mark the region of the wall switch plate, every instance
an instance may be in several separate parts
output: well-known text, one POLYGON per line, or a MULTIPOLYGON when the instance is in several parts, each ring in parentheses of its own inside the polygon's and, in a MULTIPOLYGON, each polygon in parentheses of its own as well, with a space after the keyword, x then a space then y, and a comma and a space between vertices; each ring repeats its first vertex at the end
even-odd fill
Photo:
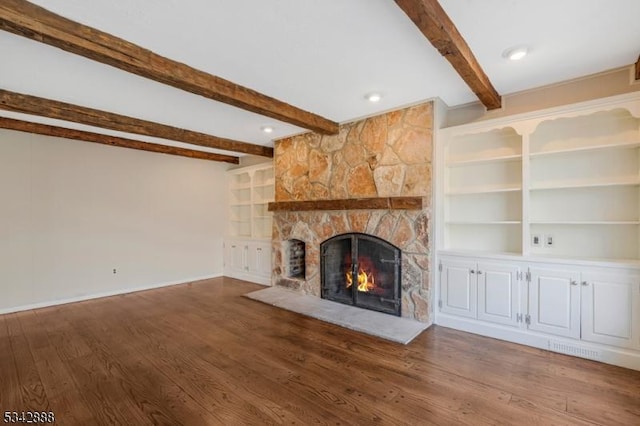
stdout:
POLYGON ((552 235, 545 235, 544 237, 544 241, 545 247, 552 247, 554 244, 554 239, 552 235))
POLYGON ((531 245, 534 246, 541 246, 542 244, 542 242, 540 234, 532 234, 531 237, 531 245))

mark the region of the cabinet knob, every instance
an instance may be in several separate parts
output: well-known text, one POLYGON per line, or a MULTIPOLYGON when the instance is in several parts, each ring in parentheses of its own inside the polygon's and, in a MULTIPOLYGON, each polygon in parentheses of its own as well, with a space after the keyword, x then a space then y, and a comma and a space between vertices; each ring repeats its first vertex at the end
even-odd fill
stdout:
POLYGON ((578 285, 577 281, 573 280, 572 279, 570 283, 572 286, 576 286, 578 285))
POLYGON ((482 274, 482 272, 483 271, 479 270, 478 269, 477 274, 482 274))
POLYGON ((581 284, 583 286, 588 286, 588 282, 586 281, 582 281, 581 284))
POLYGON ((471 274, 475 274, 475 270, 471 269, 473 270, 470 270, 470 272, 471 274))

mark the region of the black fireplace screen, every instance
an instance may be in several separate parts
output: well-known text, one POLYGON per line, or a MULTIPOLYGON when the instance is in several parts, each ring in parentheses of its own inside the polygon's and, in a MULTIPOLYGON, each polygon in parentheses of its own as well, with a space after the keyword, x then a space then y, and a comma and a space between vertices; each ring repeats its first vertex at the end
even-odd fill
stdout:
POLYGON ((401 312, 401 288, 400 284, 401 270, 401 252, 399 248, 379 238, 370 235, 358 233, 351 233, 337 236, 321 243, 321 292, 323 298, 347 304, 400 316, 401 312))

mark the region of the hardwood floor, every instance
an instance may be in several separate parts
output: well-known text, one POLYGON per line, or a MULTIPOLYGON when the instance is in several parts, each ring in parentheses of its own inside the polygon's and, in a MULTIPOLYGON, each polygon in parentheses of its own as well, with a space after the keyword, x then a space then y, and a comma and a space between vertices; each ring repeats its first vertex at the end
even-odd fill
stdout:
POLYGON ((434 326, 405 347, 256 302, 240 296, 261 286, 226 278, 219 279, 32 311, 0 316, 0 416, 6 411, 54 411, 57 424, 63 425, 165 425, 364 424, 458 425, 499 424, 538 425, 567 424, 640 425, 640 372, 633 371, 434 326))

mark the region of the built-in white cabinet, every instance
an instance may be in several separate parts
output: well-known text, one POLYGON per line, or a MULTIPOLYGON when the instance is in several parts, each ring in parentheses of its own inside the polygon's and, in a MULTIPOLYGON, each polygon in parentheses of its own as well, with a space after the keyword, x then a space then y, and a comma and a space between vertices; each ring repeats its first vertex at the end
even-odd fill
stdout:
POLYGON ((224 243, 224 252, 225 256, 224 267, 224 271, 225 275, 233 278, 241 279, 265 285, 269 285, 271 280, 271 241, 258 241, 238 239, 226 239, 224 243))
MULTIPOLYGON (((625 366, 640 369, 640 271, 636 268, 591 266, 583 264, 572 265, 516 260, 500 260, 459 256, 441 256, 438 267, 439 294, 437 320, 440 324, 538 346, 571 354, 600 359, 598 354, 609 347, 628 350, 625 366)), ((610 362, 616 363, 615 356, 610 362)))
POLYGON ((479 263, 472 260, 443 260, 440 265, 440 294, 441 298, 439 304, 441 312, 471 318, 477 318, 482 320, 506 325, 517 326, 519 307, 519 290, 518 281, 520 273, 519 269, 508 263, 486 262, 479 263))
POLYGON ((544 269, 537 267, 532 267, 528 272, 528 299, 526 315, 526 323, 529 329, 555 335, 574 338, 580 338, 580 297, 579 272, 550 269, 544 269))
POLYGON ((530 268, 528 314, 530 318, 528 328, 540 332, 614 346, 640 349, 640 275, 638 271, 621 269, 603 272, 585 266, 574 269, 546 269, 535 267, 530 268))
POLYGON ((581 338, 587 341, 628 348, 640 349, 640 290, 639 277, 633 273, 592 273, 586 272, 581 274, 581 305, 582 309, 581 324, 581 338))
POLYGON ((443 261, 440 265, 440 297, 439 306, 441 311, 445 313, 472 318, 477 318, 477 283, 476 276, 471 272, 477 267, 475 262, 471 261, 443 261))
POLYGON ((247 244, 247 270, 251 273, 271 279, 271 242, 258 242, 252 241, 247 244))
POLYGON ((640 369, 640 177, 640 92, 636 92, 562 107, 476 122, 438 130, 435 153, 435 220, 437 261, 439 266, 436 323, 561 352, 640 369))
POLYGON ((518 267, 508 263, 485 262, 483 263, 478 263, 476 274, 478 282, 478 319, 494 323, 511 326, 518 326, 519 300, 520 302, 519 291, 520 293, 519 282, 521 272, 518 267))
POLYGON ((257 165, 230 170, 228 174, 229 221, 225 240, 224 257, 224 273, 228 276, 267 285, 271 283, 271 248, 272 226, 272 213, 268 211, 268 203, 274 201, 274 191, 275 185, 273 163, 263 163, 257 165))

